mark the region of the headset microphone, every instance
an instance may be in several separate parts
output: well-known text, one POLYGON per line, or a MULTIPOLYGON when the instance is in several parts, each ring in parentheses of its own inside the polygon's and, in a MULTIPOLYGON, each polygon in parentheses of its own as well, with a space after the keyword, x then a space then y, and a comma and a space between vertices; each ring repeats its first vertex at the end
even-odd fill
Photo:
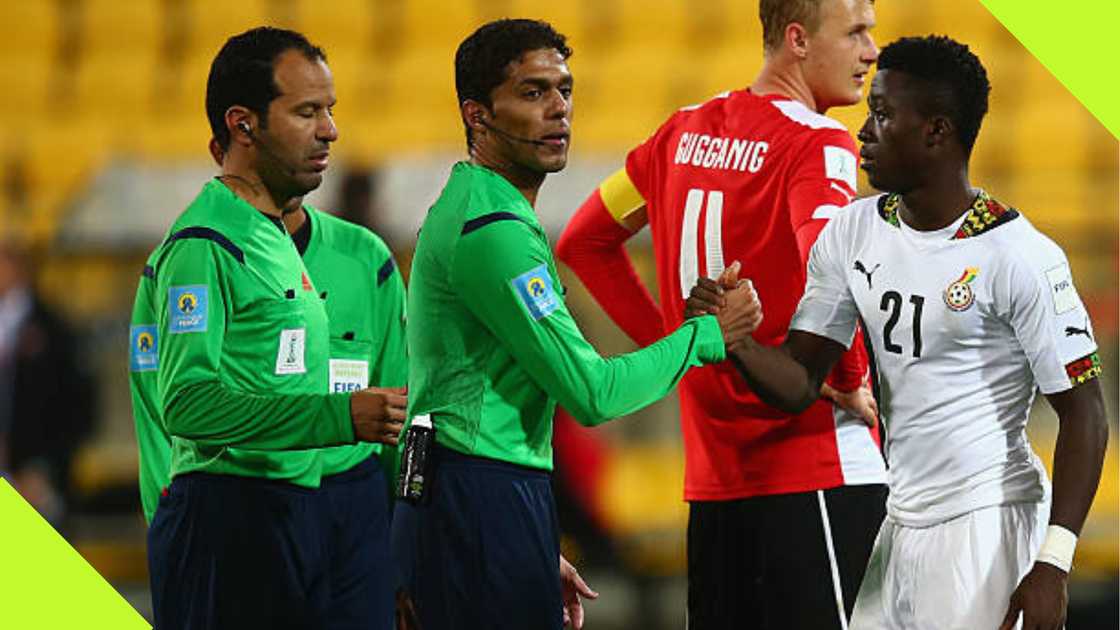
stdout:
POLYGON ((546 146, 550 143, 544 141, 525 138, 514 135, 509 133, 486 122, 486 120, 480 117, 474 119, 488 129, 509 140, 515 141, 528 144, 532 144, 542 146, 546 146))

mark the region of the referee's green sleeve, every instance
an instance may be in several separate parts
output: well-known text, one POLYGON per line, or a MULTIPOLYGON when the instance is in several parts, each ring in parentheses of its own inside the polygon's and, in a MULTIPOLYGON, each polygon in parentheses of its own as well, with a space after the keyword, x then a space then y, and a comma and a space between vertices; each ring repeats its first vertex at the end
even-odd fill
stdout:
POLYGON ((502 341, 519 365, 546 391, 585 425, 593 425, 635 411, 667 395, 690 367, 721 361, 726 357, 721 331, 712 315, 689 320, 667 337, 639 351, 604 359, 585 339, 564 304, 551 253, 542 235, 523 221, 497 221, 460 237, 455 251, 451 279, 465 305, 502 341))
POLYGON ((188 439, 202 446, 226 446, 257 450, 305 449, 355 442, 347 395, 307 394, 257 394, 234 390, 220 376, 224 337, 230 314, 230 288, 237 280, 231 276, 240 271, 228 253, 208 240, 185 240, 172 245, 160 264, 157 275, 157 319, 160 333, 159 358, 159 390, 165 427, 172 436, 188 439), (169 311, 168 300, 193 299, 195 308, 205 309, 200 326, 193 326, 190 320, 174 320, 169 311))

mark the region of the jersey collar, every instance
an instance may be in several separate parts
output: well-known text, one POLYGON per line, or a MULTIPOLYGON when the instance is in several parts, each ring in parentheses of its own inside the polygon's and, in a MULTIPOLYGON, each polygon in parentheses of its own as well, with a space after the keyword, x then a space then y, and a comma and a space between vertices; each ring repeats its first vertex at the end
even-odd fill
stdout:
MULTIPOLYGON (((1004 205, 993 198, 985 191, 981 189, 975 198, 958 230, 953 235, 950 240, 958 240, 978 236, 1015 219, 1019 216, 1019 212, 1013 208, 1004 205)), ((881 196, 878 202, 878 211, 881 218, 888 223, 896 227, 900 227, 899 211, 901 203, 901 195, 894 193, 881 196)))

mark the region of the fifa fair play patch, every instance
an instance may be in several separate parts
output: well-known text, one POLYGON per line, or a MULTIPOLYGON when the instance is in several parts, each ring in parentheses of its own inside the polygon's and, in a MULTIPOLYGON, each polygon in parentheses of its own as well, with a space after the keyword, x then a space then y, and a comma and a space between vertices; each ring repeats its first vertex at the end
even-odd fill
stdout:
POLYGON ((208 295, 208 287, 204 285, 170 286, 168 299, 169 319, 168 333, 173 334, 203 332, 207 331, 208 295))
POLYGON ((556 310, 559 304, 553 288, 552 280, 546 264, 542 264, 537 267, 514 278, 511 282, 517 294, 525 305, 534 320, 539 320, 556 310))

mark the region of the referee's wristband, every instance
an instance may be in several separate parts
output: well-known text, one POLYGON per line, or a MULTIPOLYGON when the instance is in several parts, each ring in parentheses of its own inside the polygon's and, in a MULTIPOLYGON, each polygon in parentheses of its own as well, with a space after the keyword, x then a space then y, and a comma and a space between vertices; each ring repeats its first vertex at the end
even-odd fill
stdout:
POLYGON ((1068 574, 1071 569, 1078 537, 1067 529, 1059 525, 1051 524, 1048 528, 1046 538, 1041 548, 1037 561, 1050 564, 1062 570, 1068 574))

